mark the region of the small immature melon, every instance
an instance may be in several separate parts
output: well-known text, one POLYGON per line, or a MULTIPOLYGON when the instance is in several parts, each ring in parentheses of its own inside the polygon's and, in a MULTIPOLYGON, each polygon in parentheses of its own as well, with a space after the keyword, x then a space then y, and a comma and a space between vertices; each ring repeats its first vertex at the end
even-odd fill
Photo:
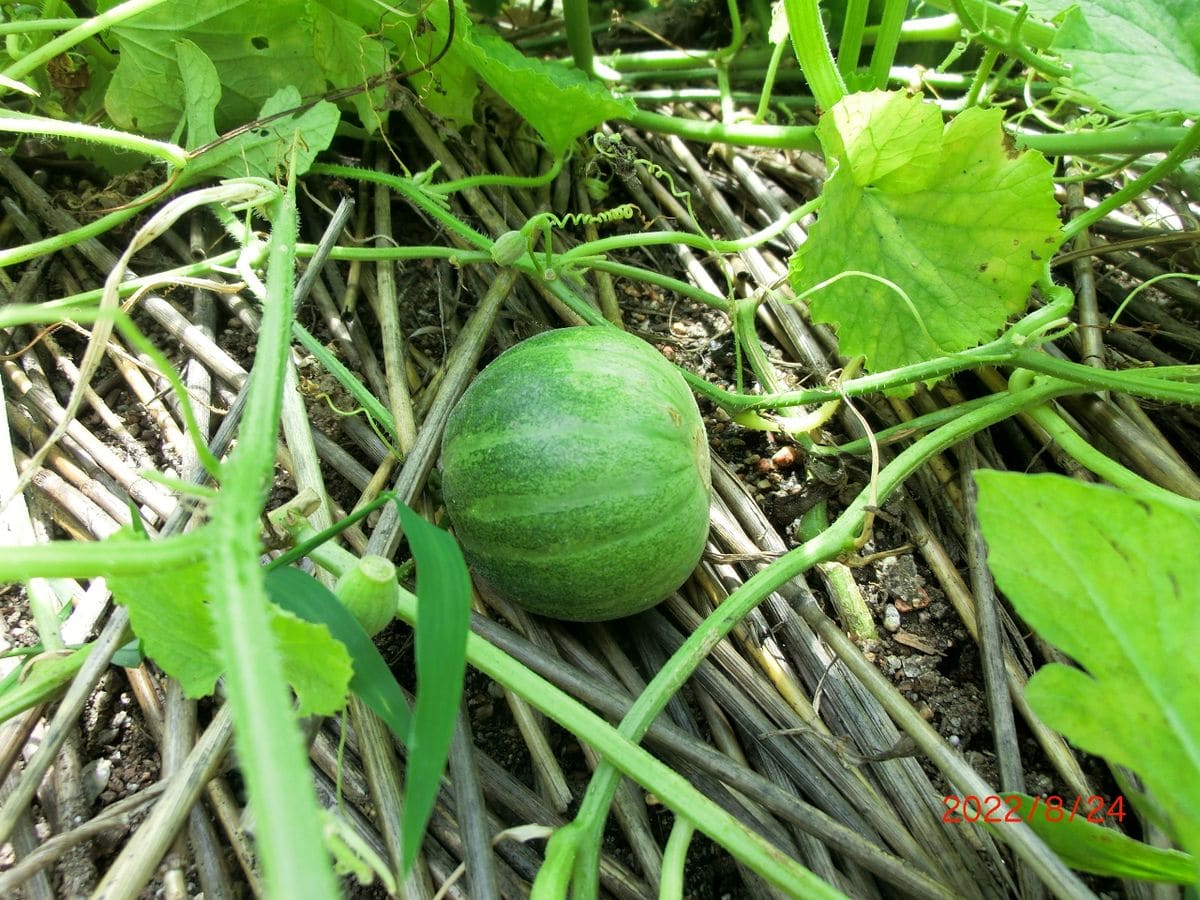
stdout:
POLYGON ((535 612, 561 620, 596 621, 631 615, 655 605, 686 579, 698 562, 707 535, 710 491, 709 456, 704 426, 692 393, 677 370, 644 342, 612 327, 570 327, 536 335, 503 353, 480 373, 451 413, 445 431, 442 460, 444 503, 465 555, 479 577, 504 598, 535 612))

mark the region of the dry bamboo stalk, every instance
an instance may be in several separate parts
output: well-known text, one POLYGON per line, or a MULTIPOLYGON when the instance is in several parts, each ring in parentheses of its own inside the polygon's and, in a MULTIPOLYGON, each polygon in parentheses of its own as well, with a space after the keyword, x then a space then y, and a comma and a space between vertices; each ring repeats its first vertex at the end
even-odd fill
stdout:
MULTIPOLYGON (((776 815, 859 860, 863 866, 898 884, 909 885, 910 892, 918 896, 951 896, 945 889, 863 837, 866 829, 848 829, 792 792, 784 791, 752 771, 740 769, 726 756, 695 740, 694 736, 659 720, 647 731, 646 742, 661 750, 668 758, 677 757, 696 765, 771 809, 776 815)), ((631 702, 609 676, 603 681, 598 681, 556 656, 550 656, 496 623, 483 619, 474 619, 473 630, 559 687, 608 716, 618 720, 625 715, 631 702)), ((529 819, 555 824, 548 811, 538 816, 526 814, 529 819)), ((561 632, 558 636, 560 646, 569 647, 572 643, 561 632)))
MULTIPOLYGON (((67 424, 67 435, 80 447, 137 502, 146 504, 164 519, 175 506, 175 500, 157 486, 147 481, 132 470, 110 449, 95 437, 76 419, 67 424)), ((3 365, 3 371, 16 391, 16 396, 45 419, 48 424, 55 425, 62 421, 65 412, 47 389, 37 386, 20 368, 7 360, 3 365)))
POLYGON ((92 896, 94 900, 132 896, 139 892, 149 879, 184 823, 206 784, 216 773, 232 738, 232 719, 227 706, 223 706, 195 745, 176 774, 168 781, 161 797, 150 814, 142 823, 105 874, 92 896))
MULTIPOLYGON (((57 474, 100 508, 113 520, 123 525, 130 524, 129 507, 110 490, 105 484, 79 465, 78 457, 69 456, 56 446, 47 455, 46 462, 57 474)), ((28 416, 30 411, 23 407, 9 407, 9 416, 15 422, 20 422, 19 428, 30 446, 40 445, 48 435, 46 431, 36 426, 28 416)))
MULTIPOLYGON (((813 684, 823 682, 827 696, 823 717, 840 710, 840 726, 853 736, 858 747, 868 752, 895 746, 900 734, 873 700, 868 699, 835 665, 829 650, 819 646, 805 626, 800 629, 794 620, 795 608, 769 597, 760 608, 797 633, 788 643, 797 651, 820 652, 815 658, 797 661, 798 667, 813 684)), ((900 839, 908 834, 897 826, 902 821, 920 837, 919 846, 936 849, 930 852, 913 844, 907 854, 919 859, 961 858, 970 861, 975 855, 968 845, 975 840, 975 835, 935 827, 936 811, 929 806, 930 798, 936 796, 925 775, 912 760, 895 759, 872 767, 871 771, 892 801, 891 828, 900 839)), ((757 506, 747 502, 734 505, 735 512, 744 519, 745 532, 757 535, 757 544, 744 537, 732 550, 744 555, 761 548, 769 550, 784 549, 784 544, 757 506)), ((736 483, 722 477, 720 467, 714 467, 715 486, 729 489, 724 496, 733 497, 736 483)), ((812 601, 801 597, 792 602, 801 609, 812 601)), ((958 870, 950 869, 952 879, 958 870)))
MULTIPOLYGON (((121 524, 114 520, 99 506, 51 470, 41 469, 32 477, 31 486, 43 494, 50 505, 49 511, 57 524, 78 534, 79 539, 99 540, 112 536, 121 530, 121 524)), ((18 451, 14 451, 14 459, 23 470, 30 465, 30 457, 18 451)))
MULTIPOLYGON (((85 390, 85 399, 99 417, 101 422, 120 443, 138 467, 144 469, 152 468, 151 455, 147 447, 130 432, 122 418, 114 412, 96 388, 88 386, 85 390)), ((56 365, 72 387, 79 381, 79 370, 51 333, 42 338, 41 343, 54 359, 56 365)), ((115 364, 119 359, 126 363, 125 350, 118 348, 115 342, 110 342, 109 355, 115 364)))
MULTIPOLYGON (((386 391, 382 398, 388 406, 394 422, 397 444, 402 454, 411 450, 416 438, 416 426, 411 397, 409 393, 404 358, 405 339, 400 326, 394 265, 389 259, 376 263, 376 290, 373 307, 381 331, 380 338, 383 350, 386 391)), ((392 241, 391 194, 385 185, 379 184, 375 191, 375 209, 376 247, 387 247, 392 241)))
POLYGON ((124 799, 114 803, 92 818, 69 831, 50 837, 17 863, 0 874, 0 896, 14 896, 16 891, 26 880, 42 870, 70 848, 108 832, 128 830, 145 805, 156 800, 166 787, 165 782, 159 781, 124 799))
MULTIPOLYGON (((435 463, 445 422, 453 405, 466 387, 481 355, 493 322, 517 277, 515 270, 507 269, 500 272, 458 338, 451 356, 445 363, 446 375, 435 404, 423 420, 413 450, 406 458, 394 485, 394 490, 403 502, 411 503, 423 488, 425 480, 435 463)), ((369 552, 389 557, 395 552, 399 542, 399 518, 394 506, 387 505, 368 543, 369 552)))
MULTIPOLYGON (((535 780, 540 794, 557 813, 564 813, 572 801, 573 796, 561 766, 547 739, 545 717, 522 698, 507 688, 502 688, 503 695, 529 752, 535 780)), ((524 636, 548 652, 554 653, 552 640, 541 625, 522 610, 509 604, 499 597, 489 596, 487 601, 524 636)), ((476 599, 473 605, 481 615, 487 615, 487 610, 476 599)))
POLYGON ((59 747, 76 724, 84 706, 107 667, 113 653, 128 640, 128 616, 123 608, 117 608, 110 616, 92 651, 64 696, 48 725, 36 752, 29 760, 11 792, 0 807, 0 844, 7 840, 33 797, 39 784, 52 764, 59 747))
POLYGON ((244 825, 242 811, 226 781, 219 777, 215 777, 208 782, 206 789, 207 796, 224 834, 233 850, 239 865, 241 874, 252 895, 257 898, 263 897, 264 890, 252 840, 244 825))
MULTIPOLYGON (((352 725, 358 738, 359 752, 376 811, 384 855, 390 860, 393 872, 398 877, 401 870, 402 811, 400 801, 403 795, 403 782, 390 731, 358 697, 351 697, 349 707, 352 725)), ((428 861, 419 858, 405 883, 405 895, 417 898, 433 898, 433 887, 428 872, 428 861)))

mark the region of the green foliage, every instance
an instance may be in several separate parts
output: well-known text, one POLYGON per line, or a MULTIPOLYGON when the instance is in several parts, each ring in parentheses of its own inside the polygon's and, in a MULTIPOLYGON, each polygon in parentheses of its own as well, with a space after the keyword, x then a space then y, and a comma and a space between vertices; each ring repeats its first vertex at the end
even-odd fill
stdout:
POLYGON ((1034 13, 1054 17, 1066 9, 1052 47, 1071 67, 1070 84, 1114 110, 1123 113, 1176 111, 1194 114, 1200 111, 1200 5, 1191 0, 1034 0, 1028 4, 1034 13))
MULTIPOLYGON (((301 106, 302 98, 294 85, 281 88, 262 105, 255 118, 270 120, 260 127, 244 131, 200 154, 186 169, 185 180, 193 181, 203 177, 233 178, 253 176, 275 180, 282 160, 294 153, 297 172, 302 174, 308 170, 318 153, 326 149, 333 139, 340 116, 334 104, 322 101, 299 113, 272 117, 301 106)), ((214 119, 222 98, 222 87, 216 66, 194 42, 182 37, 173 44, 183 85, 183 107, 186 125, 186 147, 191 150, 216 142, 218 134, 214 119)))
POLYGON ((290 87, 304 97, 320 94, 330 86, 342 87, 362 82, 365 71, 372 75, 382 70, 386 59, 381 43, 366 40, 362 27, 335 14, 326 5, 300 0, 263 3, 252 0, 219 0, 198 4, 182 0, 170 0, 110 30, 120 50, 120 60, 107 91, 104 105, 113 121, 121 127, 160 137, 174 134, 184 116, 186 85, 194 70, 182 71, 175 44, 182 39, 190 42, 210 60, 219 79, 221 101, 216 110, 215 128, 221 132, 253 119, 264 103, 281 89, 290 87))
POLYGON ((448 533, 425 522, 419 515, 400 503, 400 519, 417 567, 418 619, 416 633, 417 694, 411 731, 407 743, 409 754, 405 803, 422 815, 420 829, 405 830, 402 843, 405 868, 416 858, 425 822, 435 802, 456 721, 466 667, 466 642, 469 631, 471 582, 460 548, 448 533))
POLYGON ((444 55, 430 67, 429 62, 444 49, 450 30, 449 8, 446 3, 438 2, 427 5, 423 12, 428 26, 420 37, 402 44, 401 64, 406 71, 416 71, 408 80, 426 109, 457 127, 464 127, 474 122, 474 106, 478 91, 478 80, 460 36, 462 30, 471 26, 467 11, 460 0, 451 0, 455 5, 455 37, 444 55))
MULTIPOLYGON (((11 677, 5 679, 4 689, 0 693, 0 723, 6 722, 14 716, 36 705, 47 701, 65 687, 81 668, 93 648, 93 644, 87 644, 64 655, 57 655, 37 661, 20 671, 20 677, 10 684, 11 677)), ((13 675, 19 674, 15 669, 13 675)))
POLYGON ((294 568, 280 567, 270 571, 267 576, 266 587, 274 603, 308 621, 322 624, 347 650, 353 662, 353 675, 349 686, 375 713, 401 741, 406 740, 411 728, 411 718, 407 703, 390 670, 368 635, 332 592, 310 575, 294 568))
POLYGON ((314 623, 321 622, 349 649, 354 660, 353 690, 384 722, 409 751, 402 828, 402 845, 405 869, 414 860, 435 801, 453 733, 462 692, 470 616, 470 579, 459 548, 448 533, 431 525, 400 503, 399 513, 417 568, 418 627, 416 631, 417 697, 411 718, 399 686, 373 643, 347 609, 314 578, 285 566, 271 571, 267 584, 274 600, 314 623))
POLYGON ((1150 802, 1166 814, 1166 826, 1193 857, 1200 855, 1200 658, 1195 651, 1200 590, 1200 521, 1154 500, 1134 499, 1114 489, 1084 484, 1059 476, 1033 476, 987 471, 978 473, 980 522, 990 547, 989 562, 998 582, 1022 617, 1044 637, 1078 661, 1084 671, 1052 663, 1039 671, 1029 683, 1027 697, 1038 714, 1083 749, 1136 772, 1148 788, 1150 802))
MULTIPOLYGON (((128 575, 110 575, 107 581, 116 601, 127 607, 132 628, 141 641, 144 652, 166 672, 179 681, 188 697, 210 696, 226 666, 219 652, 207 591, 210 562, 204 558, 186 566, 128 575)), ((352 666, 345 645, 333 638, 324 626, 303 621, 276 605, 268 608, 271 633, 262 640, 273 640, 282 657, 285 676, 297 695, 300 715, 329 715, 343 708, 351 684, 352 666)))
MULTIPOLYGON (((351 0, 326 0, 319 3, 310 1, 306 6, 312 19, 311 37, 314 56, 322 66, 328 86, 342 88, 361 83, 386 71, 391 63, 391 47, 388 41, 380 39, 380 10, 373 4, 356 3, 351 0)), ((349 100, 366 130, 372 131, 386 119, 385 88, 379 87, 372 90, 355 93, 349 100)), ((386 28, 383 32, 403 46, 407 43, 407 31, 399 35, 386 28)))
POLYGON ((1013 153, 1002 130, 1000 110, 968 109, 943 128, 937 109, 903 93, 872 92, 849 95, 823 116, 817 131, 833 172, 825 186, 820 216, 792 261, 792 285, 798 294, 847 272, 865 272, 879 280, 847 276, 819 288, 809 300, 815 320, 836 324, 843 354, 865 356, 872 371, 884 370, 966 349, 994 336, 1009 317, 1025 308, 1030 287, 1059 241, 1050 165, 1038 153, 1013 153))
MULTIPOLYGON (((418 569, 417 698, 414 712, 368 636, 317 580, 294 569, 259 567, 258 520, 273 462, 296 246, 295 209, 290 197, 263 210, 272 223, 270 282, 252 386, 254 404, 213 501, 214 523, 185 537, 145 543, 145 559, 130 567, 129 540, 103 546, 122 561, 116 568, 87 568, 88 548, 62 548, 54 572, 106 576, 148 652, 193 695, 208 694, 223 671, 252 802, 260 814, 260 847, 270 890, 291 894, 332 891, 314 824, 319 822, 285 680, 306 712, 336 711, 353 689, 410 749, 402 841, 405 864, 413 860, 438 788, 462 690, 471 588, 456 545, 405 507, 400 513, 418 569), (185 541, 203 542, 203 552, 179 556, 185 541)), ((795 0, 772 30, 778 40, 787 25, 816 100, 828 109, 817 131, 831 168, 819 220, 792 265, 793 286, 809 294, 815 318, 838 325, 843 354, 864 354, 875 371, 913 363, 944 376, 960 351, 987 340, 1021 309, 1060 238, 1048 162, 1035 153, 1013 151, 986 89, 1009 76, 989 61, 975 73, 967 108, 945 126, 936 106, 902 94, 842 94, 859 83, 849 52, 840 76, 821 27, 819 0, 795 0)), ((1029 685, 1031 703, 1081 747, 1134 769, 1149 788, 1142 801, 1193 855, 1154 850, 1089 826, 1047 828, 1042 835, 1072 866, 1104 874, 1194 882, 1200 835, 1200 669, 1191 650, 1196 634, 1197 522, 1183 511, 1060 480, 982 473, 980 512, 998 579, 1030 624, 1077 659, 1086 672, 1050 665, 1029 685)), ((168 0, 56 56, 57 75, 27 54, 49 45, 47 35, 11 33, 1 86, 18 91, 25 80, 43 92, 27 107, 50 117, 97 119, 101 92, 117 125, 202 148, 224 132, 389 70, 418 68, 449 47, 433 68, 410 77, 425 109, 460 127, 472 123, 479 77, 523 116, 557 155, 606 118, 637 118, 635 105, 572 68, 526 56, 483 26, 473 25, 457 0, 455 26, 444 2, 398 10, 367 0, 218 0, 202 4, 168 0), (91 80, 81 93, 64 85, 85 64, 91 80)), ((1200 112, 1200 13, 1190 0, 1031 0, 1036 13, 1062 16, 1052 47, 1071 68, 1067 85, 1119 113, 1200 112)), ((188 179, 245 176, 285 181, 286 163, 302 173, 332 140, 339 112, 328 102, 233 136, 197 158, 159 153, 188 179)), ((603 742, 606 730, 489 644, 475 640, 475 656, 535 700, 556 696, 551 714, 605 753, 702 829, 721 815, 635 747, 603 742)), ((755 576, 688 640, 695 648, 715 639, 775 586, 852 545, 867 498, 845 516, 755 576)), ((411 179, 394 179, 393 190, 497 261, 542 278, 524 252, 532 227, 513 231, 494 246, 453 215, 443 196, 411 179)), ((1012 416, 1035 387, 955 411, 878 476, 886 495, 930 455, 971 432, 969 419, 1002 402, 1012 416)), ((51 696, 85 660, 88 649, 34 666, 30 681, 0 695, 6 714, 51 696)), ((670 659, 622 729, 632 735, 646 726, 704 654, 696 650, 670 659)), ((893 63, 903 3, 888 2, 871 50, 871 83, 893 63)), ((990 53, 1030 58, 1050 46, 1049 28, 1035 46, 981 18, 990 53)), ((731 253, 768 239, 760 235, 736 242, 662 231, 654 240, 731 253)), ((601 264, 603 253, 646 240, 631 234, 581 248, 561 271, 601 264)), ((688 124, 690 137, 716 140, 768 132, 729 121, 688 124)), ((368 130, 384 118, 383 87, 349 99, 368 130)), ((800 881, 793 861, 763 853, 756 870, 786 876, 807 895, 826 887, 800 881)), ((148 142, 98 129, 67 136, 145 153, 148 142)), ((713 835, 744 858, 755 837, 731 820, 713 835)), ((24 578, 46 573, 11 548, 0 548, 0 564, 24 578)), ((1054 318, 1034 315, 1014 335, 1038 339, 1054 318)), ((858 51, 866 19, 845 26, 842 39, 858 51)), ((362 848, 343 848, 340 858, 363 878, 362 848)), ((876 391, 916 381, 911 372, 871 382, 876 391)), ((997 360, 1037 367, 998 340, 997 360)), ((589 805, 599 835, 608 801, 589 805)), ((549 288, 573 303, 562 277, 549 288)), ((955 1, 960 13, 982 8, 975 0, 955 1)), ((615 171, 626 176, 633 160, 612 160, 615 171)), ((1080 390, 1099 383, 1075 372, 1080 390)), ((1116 196, 1125 203, 1145 185, 1116 196)), ((389 414, 372 398, 380 422, 389 414)))
MULTIPOLYGON (((332 103, 321 101, 301 113, 282 116, 254 129, 239 134, 196 157, 185 173, 189 181, 203 176, 232 178, 254 176, 275 180, 284 160, 293 155, 298 174, 306 173, 318 154, 332 142, 339 120, 338 110, 332 103)), ((281 89, 264 103, 258 114, 259 118, 267 118, 298 107, 302 99, 294 87, 289 86, 281 89)), ((210 124, 208 129, 202 129, 197 133, 216 135, 210 124)), ((188 114, 191 121, 192 111, 189 105, 188 114)))
POLYGON ((573 69, 526 56, 484 26, 474 26, 462 35, 462 50, 474 70, 539 132, 551 152, 557 154, 566 150, 574 140, 607 119, 626 117, 636 110, 631 100, 615 97, 600 83, 573 69))
MULTIPOLYGON (((1195 881, 1195 860, 1189 855, 1179 851, 1154 847, 1135 840, 1110 827, 1089 821, 1087 815, 1065 815, 1057 821, 1050 821, 1045 815, 1035 814, 1024 818, 1029 825, 1068 865, 1077 870, 1105 876, 1185 884, 1195 881)), ((1030 810, 1038 799, 1019 794, 1021 801, 1021 809, 1030 810)), ((1114 817, 1107 814, 1107 802, 1100 807, 1101 816, 1092 816, 1096 820, 1110 820, 1114 817)), ((1090 806, 1090 798, 1084 800, 1090 806)))
POLYGON ((214 64, 204 51, 192 41, 186 38, 179 38, 174 44, 177 65, 182 82, 182 95, 186 126, 186 137, 182 144, 190 150, 211 142, 217 138, 215 115, 222 96, 220 77, 214 64))

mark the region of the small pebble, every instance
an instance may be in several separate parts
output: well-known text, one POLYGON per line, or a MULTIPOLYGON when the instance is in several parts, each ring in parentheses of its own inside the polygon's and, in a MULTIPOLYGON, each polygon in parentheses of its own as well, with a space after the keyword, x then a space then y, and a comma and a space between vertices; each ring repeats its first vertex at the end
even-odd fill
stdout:
POLYGON ((883 626, 886 631, 893 633, 897 632, 901 625, 900 613, 892 603, 885 606, 883 617, 883 626))
POLYGON ((776 467, 783 469, 789 468, 795 465, 796 461, 796 454, 794 448, 790 446, 783 446, 772 456, 771 460, 776 467))
POLYGON ((94 801, 108 787, 112 772, 112 766, 109 760, 101 758, 90 763, 84 768, 84 779, 83 788, 90 801, 94 801))

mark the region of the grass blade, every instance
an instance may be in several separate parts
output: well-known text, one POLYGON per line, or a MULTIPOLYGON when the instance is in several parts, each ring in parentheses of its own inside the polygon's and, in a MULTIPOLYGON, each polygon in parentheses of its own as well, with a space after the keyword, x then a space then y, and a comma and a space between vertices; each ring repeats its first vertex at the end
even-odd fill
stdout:
POLYGON ((273 602, 307 621, 326 625, 334 638, 344 644, 352 660, 354 671, 350 687, 401 741, 406 740, 411 724, 411 717, 404 694, 372 640, 332 592, 310 575, 294 568, 282 567, 269 571, 266 577, 267 590, 273 602))
POLYGON ((403 865, 407 871, 416 854, 437 794, 440 778, 446 764, 462 691, 466 662, 466 643, 470 619, 470 579, 459 546, 447 532, 430 524, 403 504, 397 503, 400 517, 417 569, 418 625, 416 631, 417 693, 412 725, 407 744, 409 750, 402 832, 403 865))

